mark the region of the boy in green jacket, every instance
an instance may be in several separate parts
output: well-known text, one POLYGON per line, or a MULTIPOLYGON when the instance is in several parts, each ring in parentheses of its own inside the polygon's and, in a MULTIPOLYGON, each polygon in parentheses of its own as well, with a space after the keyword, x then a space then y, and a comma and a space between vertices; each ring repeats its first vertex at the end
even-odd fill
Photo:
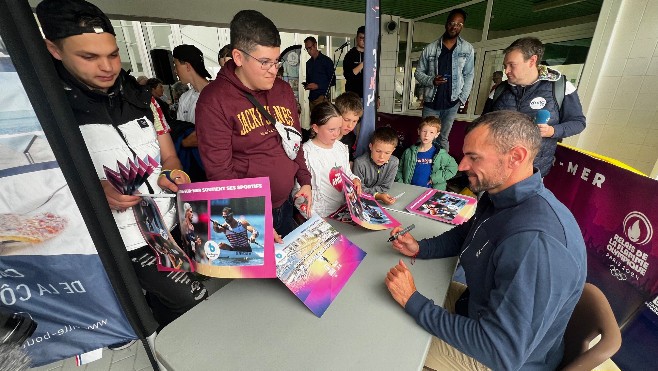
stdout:
POLYGON ((419 137, 419 143, 406 149, 401 159, 395 181, 442 190, 446 190, 447 184, 447 180, 452 178, 457 172, 458 165, 453 157, 450 156, 439 144, 434 142, 441 130, 441 123, 438 117, 432 116, 426 116, 421 122, 418 129, 419 137))

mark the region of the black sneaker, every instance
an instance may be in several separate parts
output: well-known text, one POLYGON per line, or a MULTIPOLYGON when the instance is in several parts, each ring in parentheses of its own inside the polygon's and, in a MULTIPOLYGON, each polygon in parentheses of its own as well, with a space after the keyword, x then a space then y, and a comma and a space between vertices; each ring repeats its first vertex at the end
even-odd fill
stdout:
POLYGON ((113 351, 122 350, 128 348, 133 345, 136 341, 137 340, 130 340, 130 341, 122 343, 114 344, 107 347, 108 349, 113 351))

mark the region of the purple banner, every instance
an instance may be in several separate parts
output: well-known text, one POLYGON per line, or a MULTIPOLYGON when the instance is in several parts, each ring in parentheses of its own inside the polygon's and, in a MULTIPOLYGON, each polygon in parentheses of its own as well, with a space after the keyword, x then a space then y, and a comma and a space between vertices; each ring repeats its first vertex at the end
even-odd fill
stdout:
POLYGON ((363 75, 363 116, 361 122, 361 128, 357 142, 356 157, 369 151, 368 146, 372 133, 375 129, 376 115, 377 90, 378 48, 380 32, 380 13, 379 0, 367 0, 365 13, 366 25, 366 32, 363 75))
POLYGON ((624 324, 636 310, 647 300, 658 293, 658 244, 654 235, 653 224, 658 223, 658 182, 568 148, 558 145, 554 166, 550 173, 544 180, 545 185, 570 209, 576 218, 582 231, 588 251, 588 281, 598 286, 605 293, 609 300, 619 323, 624 324))

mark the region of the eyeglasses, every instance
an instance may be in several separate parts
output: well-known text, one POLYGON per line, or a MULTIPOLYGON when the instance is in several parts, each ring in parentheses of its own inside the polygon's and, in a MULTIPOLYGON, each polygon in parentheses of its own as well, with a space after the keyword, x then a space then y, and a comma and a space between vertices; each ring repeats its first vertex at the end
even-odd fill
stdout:
POLYGON ((448 26, 452 27, 456 27, 461 28, 465 25, 462 23, 456 22, 452 21, 454 22, 450 22, 449 21, 448 26))
POLYGON ((261 64, 261 69, 264 70, 268 70, 272 68, 275 65, 277 69, 281 67, 283 63, 283 61, 275 60, 276 61, 265 60, 261 60, 254 57, 245 51, 240 49, 237 49, 240 51, 261 64))

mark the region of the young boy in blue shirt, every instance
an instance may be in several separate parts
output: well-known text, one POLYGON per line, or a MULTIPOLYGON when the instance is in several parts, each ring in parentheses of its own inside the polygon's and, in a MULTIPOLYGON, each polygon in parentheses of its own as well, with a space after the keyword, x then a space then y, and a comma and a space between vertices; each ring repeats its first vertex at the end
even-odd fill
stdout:
POLYGON ((445 149, 441 148, 438 143, 433 143, 440 133, 441 125, 440 119, 434 116, 426 116, 421 122, 418 130, 419 136, 419 143, 406 149, 402 157, 395 181, 442 190, 446 190, 447 184, 447 180, 451 179, 457 172, 458 165, 453 157, 450 156, 445 149))
POLYGON ((397 133, 391 127, 381 127, 374 131, 369 144, 370 153, 365 153, 354 160, 353 167, 354 174, 361 179, 363 192, 371 194, 378 200, 389 205, 395 202, 395 198, 389 195, 388 192, 396 176, 398 169, 399 159, 392 155, 398 143, 397 133))

